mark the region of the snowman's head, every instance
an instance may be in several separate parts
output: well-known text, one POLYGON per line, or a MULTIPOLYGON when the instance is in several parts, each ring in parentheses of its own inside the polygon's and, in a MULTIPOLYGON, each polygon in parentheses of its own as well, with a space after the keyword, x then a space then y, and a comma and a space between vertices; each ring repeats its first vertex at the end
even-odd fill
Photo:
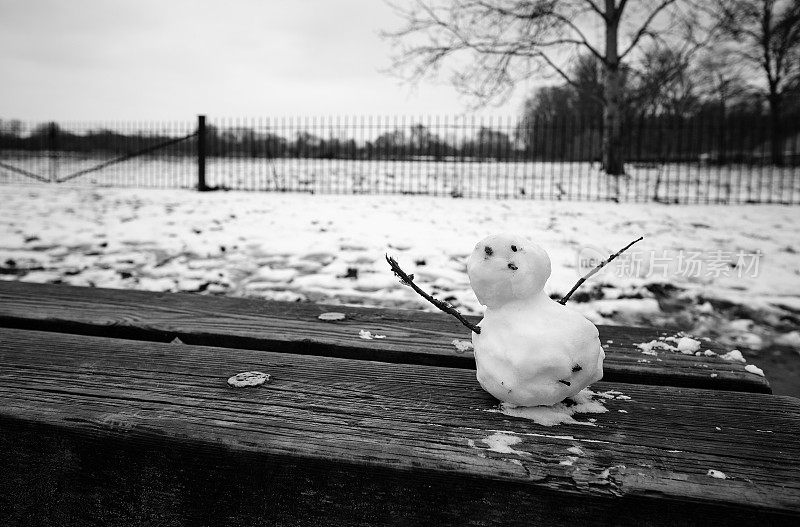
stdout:
POLYGON ((490 308, 501 306, 507 302, 531 297, 542 291, 545 284, 551 273, 551 264, 548 254, 540 247, 527 238, 517 235, 504 233, 489 236, 478 243, 469 258, 467 264, 467 271, 471 285, 480 303, 490 308))

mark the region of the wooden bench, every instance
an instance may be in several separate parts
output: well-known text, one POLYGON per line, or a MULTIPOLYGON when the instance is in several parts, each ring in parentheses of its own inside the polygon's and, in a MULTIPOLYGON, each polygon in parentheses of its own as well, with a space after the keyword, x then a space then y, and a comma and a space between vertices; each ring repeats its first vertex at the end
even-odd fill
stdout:
MULTIPOLYGON (((633 345, 676 333, 640 328, 601 327, 601 338, 608 341, 605 379, 591 388, 604 394, 605 413, 576 416, 580 422, 549 427, 493 411, 497 403, 476 384, 470 352, 458 353, 451 340, 470 338, 465 328, 445 315, 412 312, 2 282, 0 292, 0 525, 91 524, 146 525, 310 525, 454 524, 497 525, 545 523, 652 524, 796 524, 800 518, 800 400, 770 395, 767 382, 738 364, 713 357, 664 352, 645 356, 633 345), (249 370, 269 372, 273 379, 260 387, 233 389, 225 382, 232 374, 249 370), (345 313, 344 321, 322 321, 317 316, 330 310, 345 313), (367 340, 359 337, 361 329, 387 338, 367 340)), ((709 342, 702 349, 725 351, 709 342)))

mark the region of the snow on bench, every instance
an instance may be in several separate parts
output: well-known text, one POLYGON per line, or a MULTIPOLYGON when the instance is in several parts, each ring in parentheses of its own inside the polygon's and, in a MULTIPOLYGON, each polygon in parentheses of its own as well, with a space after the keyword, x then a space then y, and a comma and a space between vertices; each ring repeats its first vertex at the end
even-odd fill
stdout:
MULTIPOLYGON (((177 337, 183 343, 343 357, 348 358, 474 369, 474 360, 469 347, 470 333, 450 316, 438 313, 335 306, 207 296, 7 282, 0 282, 0 325, 62 332, 169 342, 177 337), (335 313, 326 321, 326 313, 335 313)), ((709 341, 699 340, 697 349, 682 354, 677 348, 678 331, 598 325, 602 342, 606 348, 605 381, 626 382, 740 391, 771 393, 767 379, 747 370, 745 363, 720 358, 729 351, 709 341), (662 344, 653 347, 653 340, 662 344)), ((476 324, 479 317, 467 317, 476 324)))
MULTIPOLYGON (((800 518, 800 400, 763 394, 653 385, 599 382, 577 400, 530 419, 499 412, 495 400, 477 386, 473 372, 462 368, 320 356, 316 347, 279 352, 163 343, 0 327, 0 515, 0 524, 240 525, 527 524, 796 524, 800 518), (255 387, 233 388, 226 382, 233 374, 255 370, 269 374, 271 379, 255 387)), ((111 299, 125 296, 108 295, 103 316, 86 300, 82 318, 98 317, 94 324, 119 323, 122 312, 141 325, 143 315, 126 304, 113 308, 111 299)), ((197 314, 188 298, 163 295, 161 314, 174 311, 187 321, 197 314)), ((230 318, 205 319, 205 336, 228 326, 230 318)), ((174 317, 161 320, 161 331, 173 335, 174 317)), ((62 305, 61 320, 76 309, 76 301, 62 305)), ((406 327, 392 318, 381 331, 406 327)), ((358 339, 376 347, 390 339, 358 339)), ((4 321, 9 321, 7 296, 3 298, 4 321)), ((292 341, 297 328, 289 327, 285 340, 292 341)), ((262 318, 246 319, 254 331, 262 318)))

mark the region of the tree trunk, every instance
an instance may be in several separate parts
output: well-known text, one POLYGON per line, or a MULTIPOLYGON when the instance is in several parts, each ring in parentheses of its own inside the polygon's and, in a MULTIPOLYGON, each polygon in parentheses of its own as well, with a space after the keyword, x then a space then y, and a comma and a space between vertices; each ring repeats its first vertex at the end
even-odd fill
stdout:
POLYGON ((723 165, 727 163, 727 143, 726 138, 727 128, 726 124, 727 110, 726 101, 723 97, 721 104, 720 120, 718 125, 719 137, 719 152, 716 160, 718 164, 723 165))
POLYGON ((606 89, 606 104, 604 114, 604 126, 603 155, 605 172, 610 175, 621 175, 625 174, 622 153, 620 98, 621 87, 619 81, 619 72, 616 68, 607 70, 606 89))
POLYGON ((770 123, 770 134, 771 160, 774 165, 779 166, 783 166, 784 157, 783 146, 784 138, 781 115, 782 103, 780 95, 773 93, 769 97, 770 123))
POLYGON ((604 95, 605 99, 603 130, 603 167, 607 175, 624 175, 624 161, 622 157, 622 145, 621 102, 622 90, 618 51, 618 33, 619 15, 616 11, 614 0, 606 0, 606 32, 605 75, 604 95))

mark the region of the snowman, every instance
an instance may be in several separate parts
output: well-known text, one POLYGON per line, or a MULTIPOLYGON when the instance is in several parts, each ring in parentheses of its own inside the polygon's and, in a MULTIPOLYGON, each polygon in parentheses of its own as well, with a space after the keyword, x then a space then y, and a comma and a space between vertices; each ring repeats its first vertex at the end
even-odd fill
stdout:
POLYGON ((549 256, 541 247, 524 237, 511 234, 496 234, 481 240, 470 255, 467 266, 470 283, 478 299, 486 308, 483 320, 479 323, 480 331, 472 334, 478 381, 485 390, 504 403, 520 406, 552 405, 576 394, 586 387, 602 378, 604 354, 596 327, 579 313, 549 298, 543 290, 552 270, 549 256))

